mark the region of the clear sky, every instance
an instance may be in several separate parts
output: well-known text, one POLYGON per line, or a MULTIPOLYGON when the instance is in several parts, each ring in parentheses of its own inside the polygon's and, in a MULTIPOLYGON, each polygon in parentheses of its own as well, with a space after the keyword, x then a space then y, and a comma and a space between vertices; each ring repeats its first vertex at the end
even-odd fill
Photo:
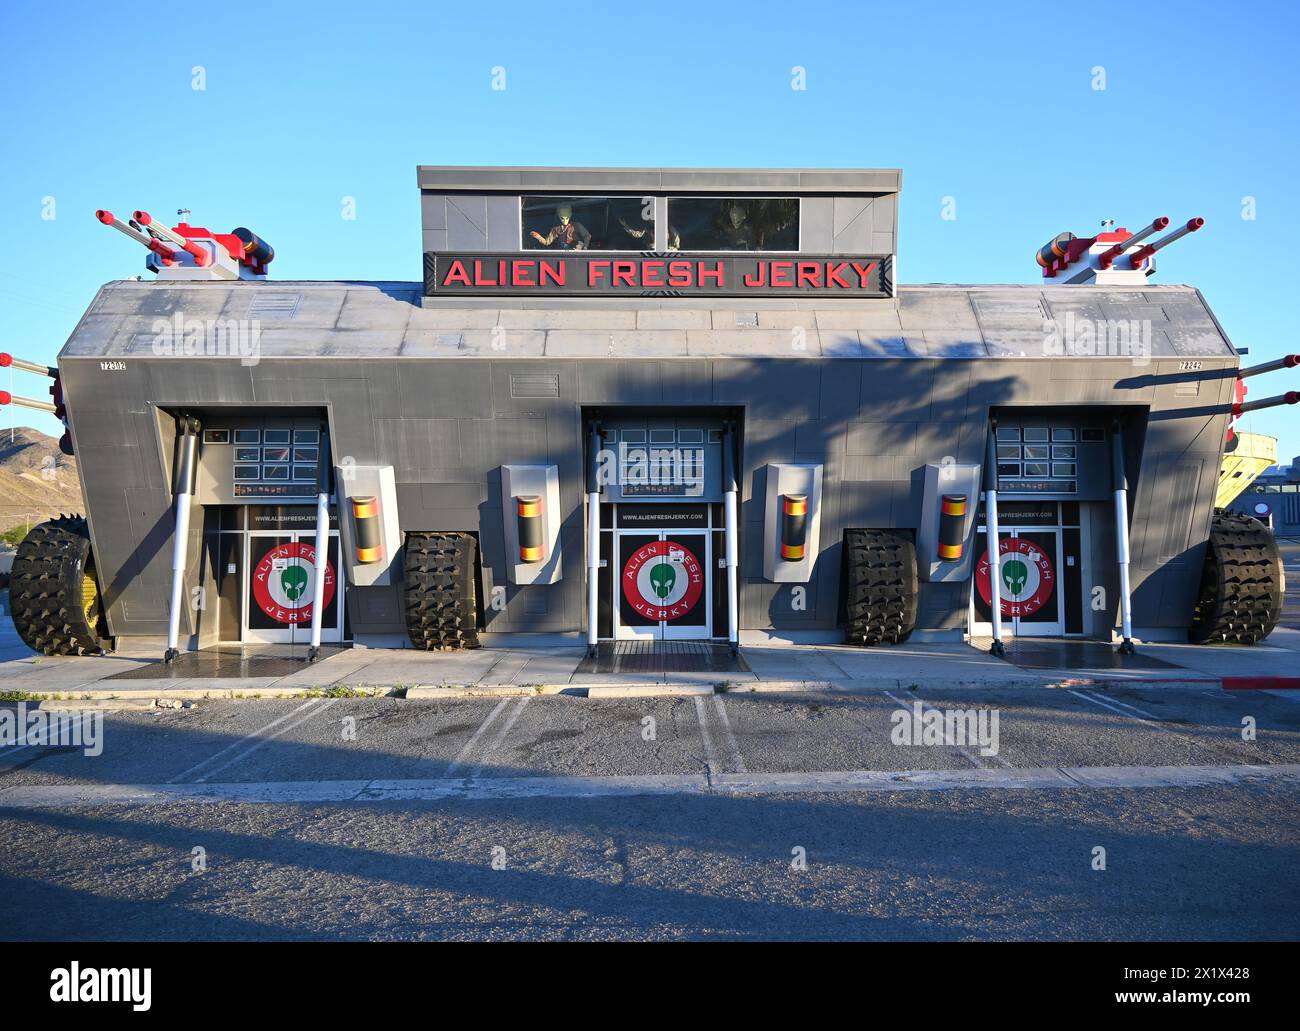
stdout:
MULTIPOLYGON (((902 4, 836 3, 398 3, 38 3, 4 0, 0 15, 6 57, 0 64, 0 349, 51 363, 100 283, 142 272, 143 250, 93 220, 94 209, 194 210, 194 222, 223 232, 247 225, 277 248, 274 277, 418 280, 422 274, 416 164, 900 167, 905 171, 899 234, 902 282, 1034 282, 1034 250, 1063 229, 1090 236, 1104 217, 1135 230, 1157 215, 1206 217, 1206 228, 1163 253, 1156 281, 1199 286, 1248 364, 1300 349, 1291 316, 1300 210, 1295 44, 1300 6, 1293 3, 902 4), (806 90, 790 88, 795 66, 805 69, 806 90), (356 220, 341 217, 347 197, 355 198, 356 220), (491 88, 497 67, 505 69, 505 90, 491 88), (956 219, 943 219, 945 197, 954 199, 956 219)), ((1283 462, 1300 453, 1299 405, 1248 416, 1243 428, 1280 436, 1283 462)), ((1254 397, 1300 387, 1300 374, 1278 373, 1251 383, 1254 397)), ((44 394, 46 384, 16 373, 13 391, 44 394)), ((57 434, 55 421, 21 411, 16 420, 57 434)))

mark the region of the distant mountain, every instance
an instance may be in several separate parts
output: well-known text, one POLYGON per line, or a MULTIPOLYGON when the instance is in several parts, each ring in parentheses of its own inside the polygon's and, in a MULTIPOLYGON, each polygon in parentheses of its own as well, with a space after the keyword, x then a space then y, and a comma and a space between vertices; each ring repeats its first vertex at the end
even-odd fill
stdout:
POLYGON ((0 531, 30 523, 36 523, 55 515, 84 512, 76 460, 60 452, 57 439, 29 427, 19 427, 12 430, 0 429, 0 531))

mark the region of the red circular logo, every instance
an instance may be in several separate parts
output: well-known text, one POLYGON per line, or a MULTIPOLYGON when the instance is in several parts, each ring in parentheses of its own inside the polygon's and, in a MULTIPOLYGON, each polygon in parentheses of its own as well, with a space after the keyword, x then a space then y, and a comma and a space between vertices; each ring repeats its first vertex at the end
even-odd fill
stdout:
POLYGON ((645 619, 670 621, 680 618, 690 612, 700 599, 704 585, 704 570, 697 557, 685 546, 673 541, 653 541, 638 549, 626 562, 622 575, 623 595, 634 610, 645 619))
MULTIPOLYGON (((1026 538, 1002 538, 999 545, 1000 589, 1001 611, 1003 616, 1029 616, 1038 612, 1053 596, 1055 584, 1055 572, 1051 561, 1041 546, 1026 538)), ((980 595, 986 605, 991 605, 990 566, 986 549, 982 554, 976 569, 976 584, 980 595)))
MULTIPOLYGON (((258 563, 253 573, 253 594, 261 610, 273 620, 290 625, 311 622, 315 582, 315 547, 312 543, 300 542, 277 545, 266 553, 258 563)), ((327 561, 324 571, 323 607, 327 609, 335 594, 335 575, 331 564, 327 561)))

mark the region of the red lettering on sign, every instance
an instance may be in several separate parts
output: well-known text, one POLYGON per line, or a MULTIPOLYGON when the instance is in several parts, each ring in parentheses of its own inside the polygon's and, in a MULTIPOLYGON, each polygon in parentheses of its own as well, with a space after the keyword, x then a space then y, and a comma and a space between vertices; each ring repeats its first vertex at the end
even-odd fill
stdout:
POLYGON ((454 283, 466 286, 471 286, 466 269, 460 260, 453 260, 443 281, 444 286, 454 283))
POLYGON ((766 286, 766 263, 759 261, 756 268, 756 273, 747 273, 742 279, 743 285, 748 288, 760 288, 766 286))
POLYGON ((563 287, 565 283, 565 264, 561 262, 552 262, 543 260, 540 264, 540 285, 545 286, 548 278, 558 286, 563 287))
POLYGON ((795 264, 791 261, 773 261, 771 265, 771 285, 775 288, 785 288, 794 286, 791 276, 795 264))
POLYGON ((643 287, 662 287, 666 285, 662 277, 666 262, 655 260, 643 262, 641 268, 643 287))
POLYGON ((588 264, 588 286, 594 286, 603 276, 610 266, 610 261, 602 259, 593 259, 588 264))
POLYGON ((691 262, 683 260, 669 262, 669 285, 675 287, 686 287, 692 285, 691 262))
POLYGON ((496 286, 500 285, 499 281, 488 279, 483 269, 483 262, 476 260, 474 263, 474 286, 496 286))
POLYGON ((535 280, 530 277, 536 262, 530 260, 515 260, 512 264, 511 281, 514 286, 533 286, 537 285, 535 280))
POLYGON ((613 262, 612 282, 615 287, 623 285, 633 288, 636 284, 636 262, 629 260, 617 260, 613 262))
POLYGON ((822 284, 821 280, 822 268, 821 264, 816 262, 799 262, 797 270, 797 283, 799 290, 807 287, 820 288, 822 284))
POLYGON ((721 260, 714 263, 713 269, 706 268, 703 261, 697 263, 697 271, 698 283, 702 286, 707 279, 713 279, 717 287, 722 287, 725 279, 725 262, 721 260))
POLYGON ((853 261, 852 266, 858 274, 860 278, 860 286, 866 289, 872 270, 876 267, 876 262, 870 262, 865 267, 853 261))
POLYGON ((832 265, 828 265, 826 271, 827 288, 829 288, 833 285, 843 289, 850 289, 850 283, 841 277, 846 268, 846 262, 839 262, 832 265))

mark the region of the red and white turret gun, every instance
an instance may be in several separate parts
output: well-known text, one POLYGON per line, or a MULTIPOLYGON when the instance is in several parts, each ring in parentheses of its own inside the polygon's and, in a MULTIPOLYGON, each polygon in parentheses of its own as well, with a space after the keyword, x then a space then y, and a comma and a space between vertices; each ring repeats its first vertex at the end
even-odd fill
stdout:
MULTIPOLYGON (((1242 369, 1238 372, 1235 388, 1231 414, 1234 421, 1242 415, 1250 412, 1300 403, 1300 391, 1294 390, 1252 401, 1246 401, 1247 389, 1245 379, 1250 377, 1275 371, 1300 367, 1300 354, 1289 354, 1277 359, 1242 369)), ((1236 437, 1231 424, 1228 433, 1227 449, 1230 453, 1236 446, 1236 437)))
POLYGON ((1132 234, 1125 228, 1104 231, 1091 238, 1078 237, 1070 233, 1061 233, 1037 252, 1036 258, 1045 280, 1060 284, 1140 285, 1156 271, 1154 255, 1163 248, 1189 234, 1198 231, 1204 224, 1204 218, 1194 217, 1175 230, 1149 243, 1143 241, 1167 228, 1170 222, 1168 216, 1160 216, 1138 232, 1132 234))
MULTIPOLYGON (((225 235, 181 221, 173 228, 161 223, 145 211, 136 210, 129 221, 120 220, 110 211, 102 209, 96 212, 96 218, 105 225, 113 227, 149 250, 146 267, 161 279, 206 280, 263 279, 274 256, 274 249, 250 230, 240 227, 225 235)), ((188 216, 188 212, 182 211, 177 214, 188 216)))
POLYGON ((65 430, 59 442, 61 450, 68 455, 73 454, 71 438, 68 426, 59 372, 57 368, 18 358, 6 352, 0 352, 0 369, 10 368, 48 377, 53 381, 49 387, 50 402, 15 394, 5 390, 0 390, 0 407, 11 405, 52 414, 63 422, 65 430))

